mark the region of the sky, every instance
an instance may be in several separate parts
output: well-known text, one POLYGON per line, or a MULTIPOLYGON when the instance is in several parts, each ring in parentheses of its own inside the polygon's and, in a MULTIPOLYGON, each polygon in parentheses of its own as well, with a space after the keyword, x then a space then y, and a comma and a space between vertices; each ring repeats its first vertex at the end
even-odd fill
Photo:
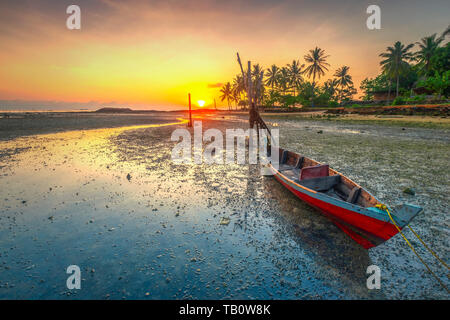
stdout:
POLYGON ((219 87, 240 72, 236 59, 236 52, 240 53, 242 60, 260 64, 266 68, 273 64, 283 66, 295 59, 304 64, 303 56, 316 45, 326 51, 331 68, 325 78, 332 77, 335 70, 344 65, 349 66, 357 89, 364 78, 376 76, 379 72, 379 54, 398 40, 404 43, 413 43, 430 34, 443 32, 450 23, 450 2, 446 0, 417 1, 411 0, 368 1, 362 0, 223 0, 219 1, 195 0, 176 1, 172 0, 69 0, 0 0, 0 108, 20 106, 31 108, 71 108, 109 106, 126 106, 136 109, 155 109, 166 110, 179 109, 187 105, 187 94, 191 92, 194 107, 199 99, 205 101, 205 107, 211 107, 215 98, 219 107, 226 105, 219 99, 219 87), (381 30, 370 30, 366 27, 367 7, 373 3, 381 7, 381 30), (81 9, 81 30, 69 30, 66 26, 67 6, 77 4, 81 9))

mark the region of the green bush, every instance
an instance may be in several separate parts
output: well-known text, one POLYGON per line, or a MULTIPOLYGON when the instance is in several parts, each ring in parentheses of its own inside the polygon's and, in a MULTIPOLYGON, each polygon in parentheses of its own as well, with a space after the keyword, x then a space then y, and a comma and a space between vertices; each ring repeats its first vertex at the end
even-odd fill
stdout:
POLYGON ((404 98, 399 96, 400 97, 396 97, 393 101, 392 105, 401 105, 405 104, 405 100, 404 98))
POLYGON ((424 95, 417 95, 409 98, 405 100, 408 102, 419 103, 422 103, 426 101, 426 96, 424 95))
POLYGON ((328 103, 328 107, 333 108, 339 107, 339 103, 335 101, 329 101, 328 103))
POLYGON ((418 86, 422 86, 425 87, 430 90, 434 92, 433 93, 437 95, 437 100, 439 100, 440 99, 442 95, 446 95, 446 93, 450 88, 450 70, 449 70, 445 72, 441 74, 440 74, 436 71, 435 70, 435 75, 433 77, 429 77, 419 82, 418 86))

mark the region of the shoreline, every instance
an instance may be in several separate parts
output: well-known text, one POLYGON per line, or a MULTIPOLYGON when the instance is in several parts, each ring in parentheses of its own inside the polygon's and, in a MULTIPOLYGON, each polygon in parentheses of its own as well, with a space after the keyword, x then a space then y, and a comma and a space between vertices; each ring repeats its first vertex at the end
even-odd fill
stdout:
MULTIPOLYGON (((84 112, 54 112, 50 113, 44 112, 22 113, 15 117, 1 118, 2 113, 0 113, 0 141, 10 140, 18 137, 72 131, 106 128, 118 128, 122 127, 154 125, 158 124, 171 123, 186 116, 188 112, 150 113, 106 113, 84 112)), ((350 125, 366 125, 370 127, 378 126, 387 127, 418 128, 444 130, 450 130, 450 118, 437 116, 409 115, 396 115, 342 114, 330 114, 323 111, 282 113, 262 113, 262 118, 269 122, 280 120, 287 120, 291 122, 305 122, 330 123, 350 125)), ((230 119, 246 121, 248 116, 248 111, 222 111, 218 112, 193 113, 194 119, 211 120, 230 119)))

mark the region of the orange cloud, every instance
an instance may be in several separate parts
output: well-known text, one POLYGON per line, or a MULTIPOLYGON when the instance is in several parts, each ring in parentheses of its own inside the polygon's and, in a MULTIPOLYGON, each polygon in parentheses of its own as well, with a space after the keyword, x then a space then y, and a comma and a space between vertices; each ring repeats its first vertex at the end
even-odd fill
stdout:
POLYGON ((208 84, 208 88, 221 88, 224 84, 219 82, 217 83, 208 84))

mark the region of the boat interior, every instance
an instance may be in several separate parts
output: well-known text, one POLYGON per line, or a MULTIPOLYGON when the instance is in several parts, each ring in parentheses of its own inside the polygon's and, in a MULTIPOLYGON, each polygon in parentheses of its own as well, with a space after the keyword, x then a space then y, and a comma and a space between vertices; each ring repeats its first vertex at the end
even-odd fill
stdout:
POLYGON ((279 167, 278 171, 289 179, 300 185, 312 190, 323 193, 331 197, 363 207, 372 207, 379 203, 374 197, 354 182, 336 171, 330 168, 328 164, 323 164, 303 156, 280 148, 279 151, 279 167))

